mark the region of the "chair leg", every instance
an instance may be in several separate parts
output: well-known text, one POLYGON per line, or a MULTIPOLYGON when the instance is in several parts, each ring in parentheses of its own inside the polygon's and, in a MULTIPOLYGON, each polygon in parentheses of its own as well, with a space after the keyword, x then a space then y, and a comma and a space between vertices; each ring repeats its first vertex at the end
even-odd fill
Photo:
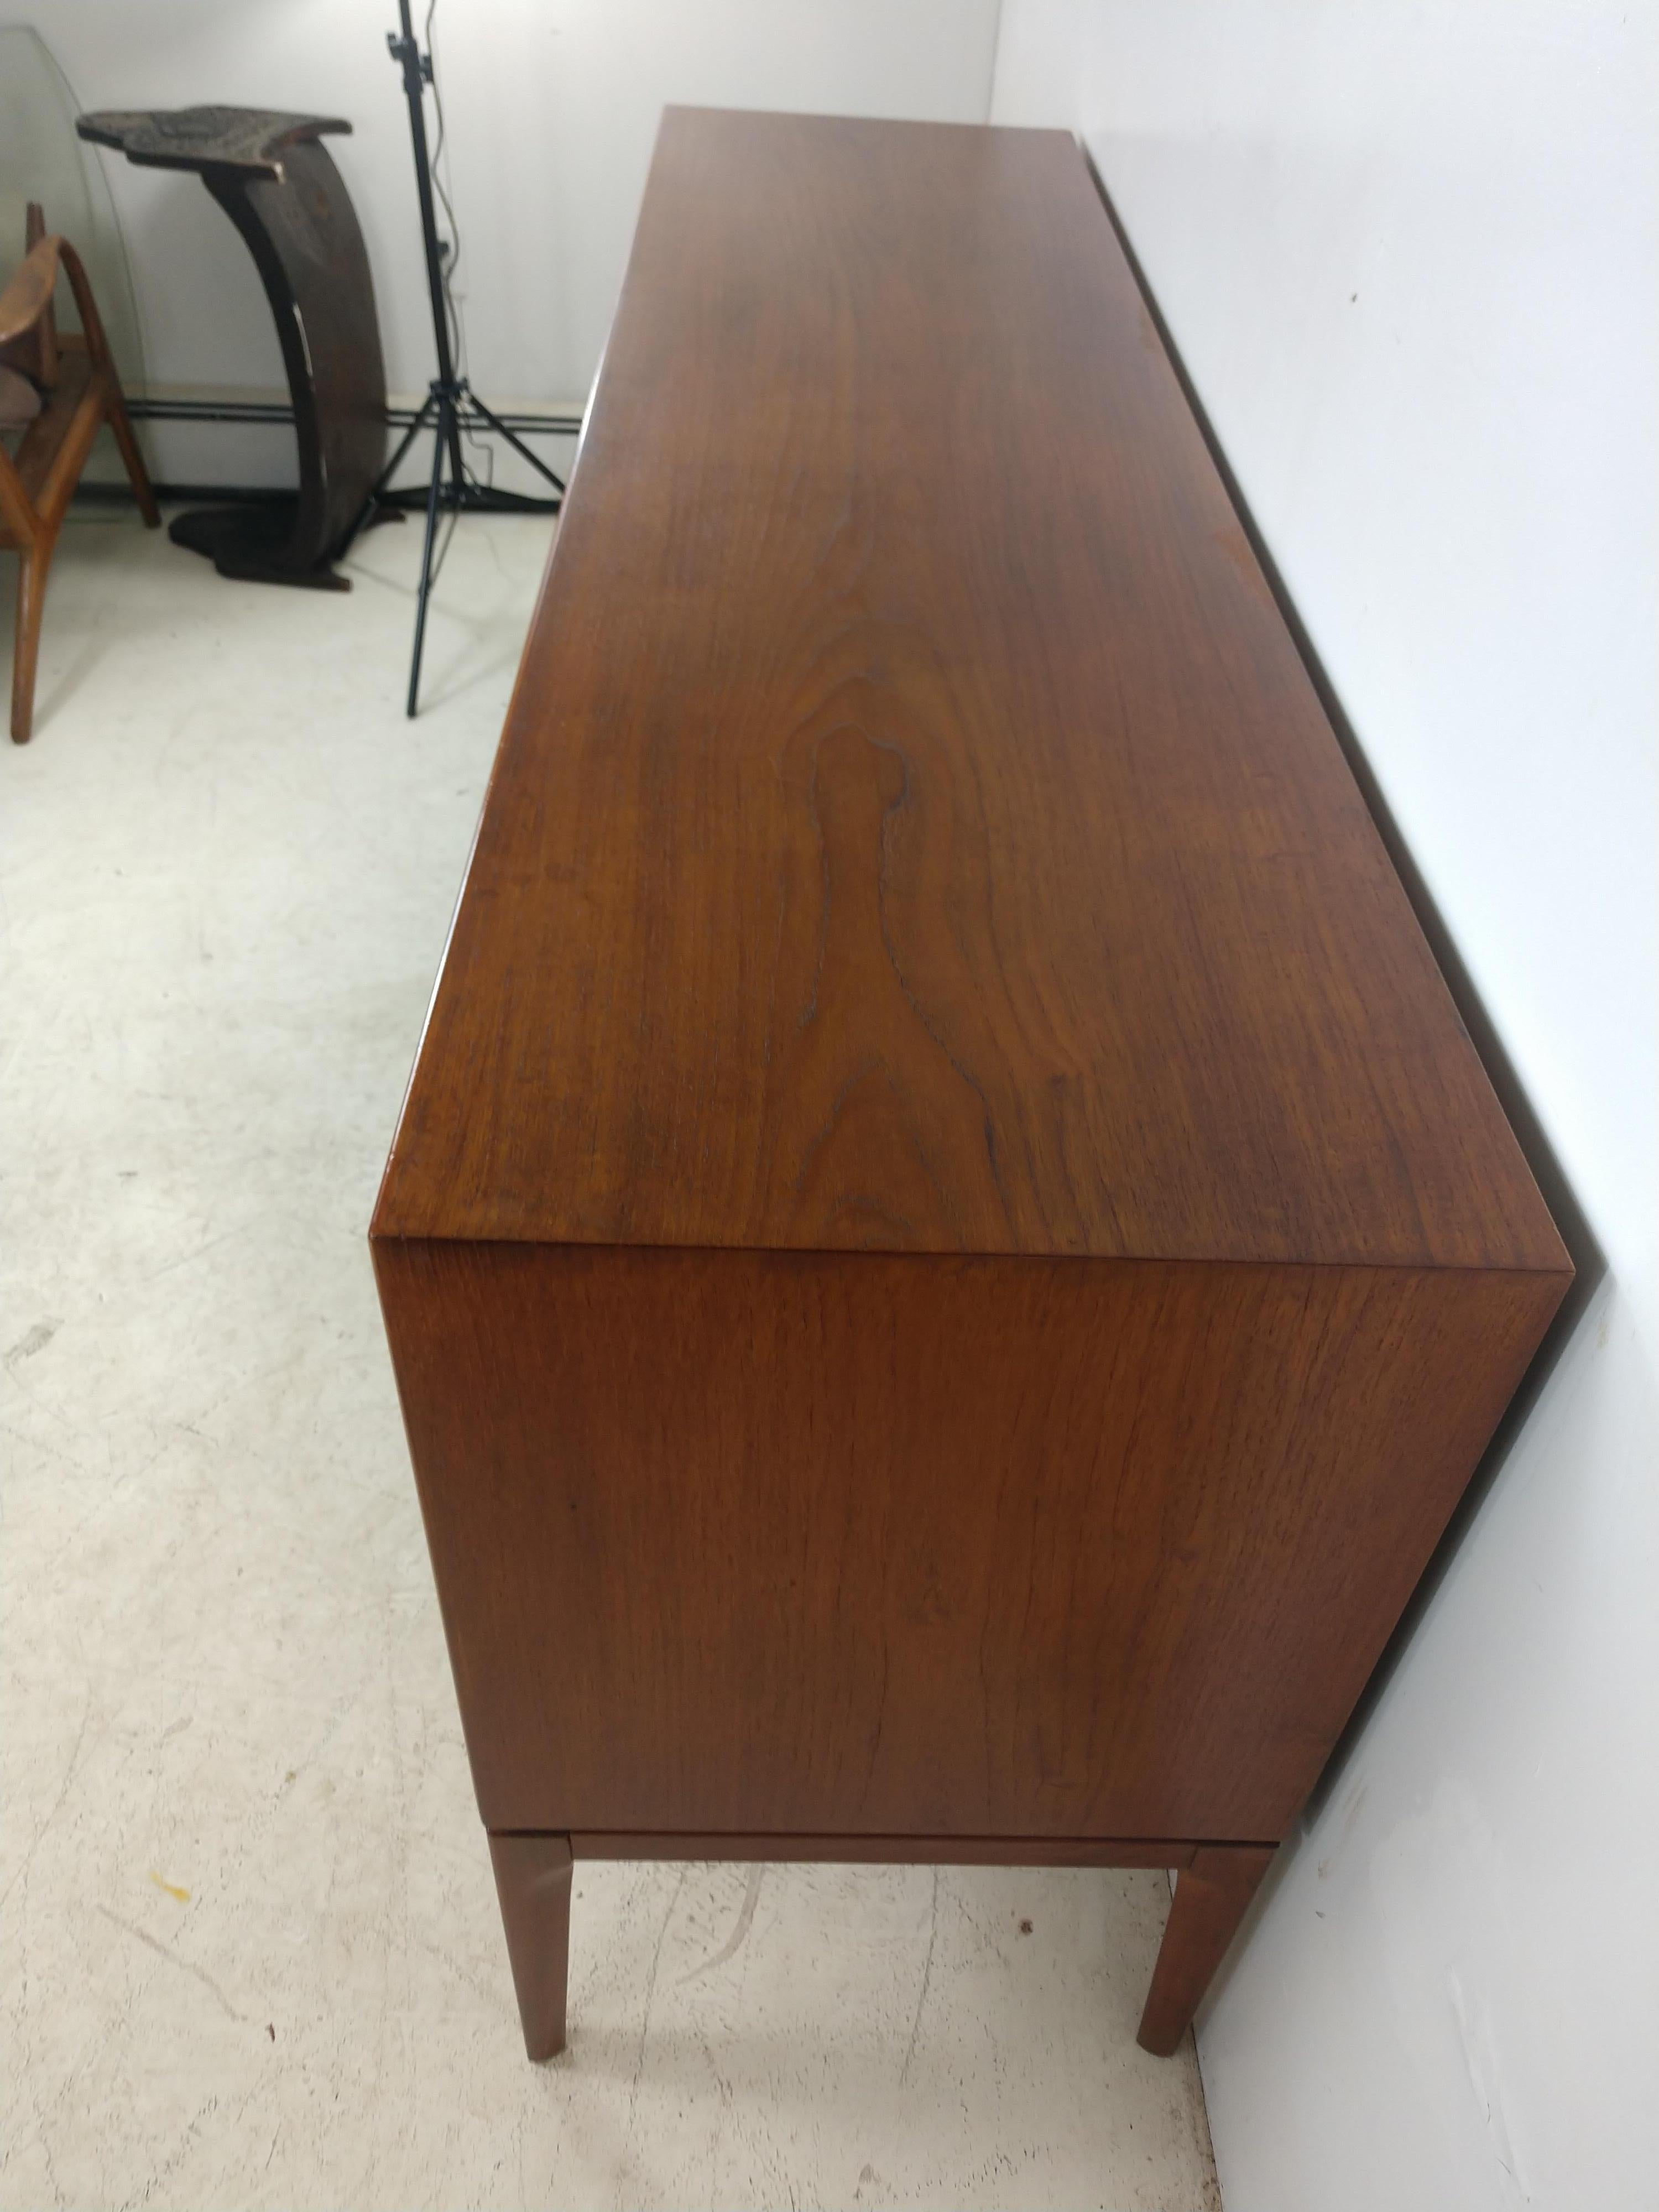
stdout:
POLYGON ((15 658, 13 678, 10 728, 14 743, 27 744, 31 737, 38 653, 47 575, 52 550, 51 539, 43 538, 20 550, 15 658))
POLYGON ((112 388, 106 404, 106 416, 130 479, 144 524, 150 528, 159 527, 161 517, 119 388, 112 388))

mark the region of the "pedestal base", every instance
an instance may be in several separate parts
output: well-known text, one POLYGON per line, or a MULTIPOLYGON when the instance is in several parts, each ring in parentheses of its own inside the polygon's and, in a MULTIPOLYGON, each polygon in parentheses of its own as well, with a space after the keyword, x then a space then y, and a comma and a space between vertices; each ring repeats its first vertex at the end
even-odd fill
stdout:
POLYGON ((194 510, 178 516, 168 527, 172 541, 210 558, 219 574, 226 577, 334 592, 349 591, 351 580, 325 562, 300 568, 285 557, 295 537, 296 501, 285 501, 267 505, 194 510))

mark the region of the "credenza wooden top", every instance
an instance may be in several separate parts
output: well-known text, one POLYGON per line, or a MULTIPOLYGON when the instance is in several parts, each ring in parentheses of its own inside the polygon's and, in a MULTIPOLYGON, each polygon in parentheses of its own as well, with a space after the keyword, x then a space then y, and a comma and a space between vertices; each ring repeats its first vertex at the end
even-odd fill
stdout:
POLYGON ((1077 149, 1063 134, 676 110, 664 120, 629 270, 374 1225, 377 1237, 1567 1269, 1568 1262, 1211 460, 1077 149))

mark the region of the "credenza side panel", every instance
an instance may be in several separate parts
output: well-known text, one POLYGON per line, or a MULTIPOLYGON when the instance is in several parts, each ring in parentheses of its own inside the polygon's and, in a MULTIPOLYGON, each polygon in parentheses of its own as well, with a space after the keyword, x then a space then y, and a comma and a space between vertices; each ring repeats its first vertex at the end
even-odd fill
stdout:
POLYGON ((1310 1788, 1559 1297, 1565 1278, 1522 1273, 549 1247, 380 1238, 374 1252, 483 1817, 492 1829, 1277 1839, 1310 1788))

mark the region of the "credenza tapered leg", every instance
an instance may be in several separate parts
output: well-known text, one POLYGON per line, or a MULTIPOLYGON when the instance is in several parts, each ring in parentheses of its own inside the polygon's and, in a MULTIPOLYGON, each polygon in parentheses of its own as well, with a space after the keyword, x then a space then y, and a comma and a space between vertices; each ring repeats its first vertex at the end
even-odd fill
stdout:
POLYGON ((1259 1884, 1276 1853, 1271 1846, 1219 1845, 1199 1847, 1188 1866, 1177 1874, 1176 1887, 1138 2035, 1140 2046, 1158 2057, 1175 2052, 1227 1950, 1259 1884))
POLYGON ((535 2062, 557 2054, 565 2045, 569 1919, 573 1867, 569 1838, 562 1834, 489 1834, 489 1842, 527 2056, 535 2062))

